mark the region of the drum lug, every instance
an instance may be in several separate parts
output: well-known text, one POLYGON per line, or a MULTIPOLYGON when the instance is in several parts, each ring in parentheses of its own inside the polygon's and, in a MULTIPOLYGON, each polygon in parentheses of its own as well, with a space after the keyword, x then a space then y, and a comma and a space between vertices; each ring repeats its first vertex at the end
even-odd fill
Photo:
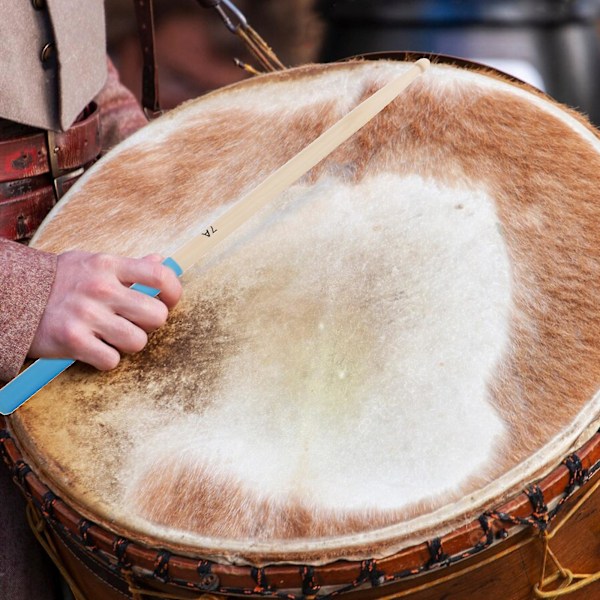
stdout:
MULTIPOLYGON (((220 581, 218 576, 212 573, 203 576, 197 586, 203 591, 213 591, 219 588, 220 584, 220 581)), ((209 600, 208 595, 201 596, 205 600, 209 600)))

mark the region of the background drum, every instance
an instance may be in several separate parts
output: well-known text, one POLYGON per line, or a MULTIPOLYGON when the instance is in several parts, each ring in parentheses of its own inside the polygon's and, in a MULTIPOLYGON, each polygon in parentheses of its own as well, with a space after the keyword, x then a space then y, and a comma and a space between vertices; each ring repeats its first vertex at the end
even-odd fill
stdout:
MULTIPOLYGON (((587 555, 598 543, 597 494, 593 494, 600 448, 597 436, 600 374, 600 139, 584 119, 527 88, 493 74, 438 64, 365 128, 218 248, 210 259, 184 276, 185 298, 143 353, 125 359, 117 371, 101 374, 80 365, 52 383, 13 416, 2 438, 7 459, 31 500, 30 516, 51 543, 82 597, 109 599, 128 596, 194 598, 206 592, 294 598, 346 594, 367 598, 412 593, 414 598, 529 598, 542 573, 543 543, 539 536, 564 522, 549 548, 575 572, 597 571, 599 559, 587 555)), ((408 65, 400 62, 357 62, 303 67, 237 84, 170 112, 122 144, 83 177, 37 233, 35 246, 54 251, 78 248, 137 256, 159 251, 167 256, 333 122, 408 65)))

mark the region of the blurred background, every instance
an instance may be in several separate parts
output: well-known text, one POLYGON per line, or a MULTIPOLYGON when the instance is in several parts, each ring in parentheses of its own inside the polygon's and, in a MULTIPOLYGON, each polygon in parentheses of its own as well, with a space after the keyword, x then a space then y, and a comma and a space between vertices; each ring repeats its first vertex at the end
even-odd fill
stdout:
MULTIPOLYGON (((600 0, 234 0, 253 26, 272 47, 285 65, 294 66, 311 62, 328 62, 372 52, 410 51, 447 54, 490 65, 542 89, 558 100, 588 115, 596 125, 600 127, 600 0)), ((228 31, 214 10, 205 9, 194 0, 154 0, 156 27, 156 47, 163 107, 171 108, 188 99, 249 76, 233 63, 233 57, 254 65, 238 38, 228 31)), ((141 84, 141 60, 132 0, 106 0, 109 52, 127 86, 139 96, 141 84)))
MULTIPOLYGON (((184 101, 249 76, 235 64, 234 57, 254 65, 254 60, 248 55, 241 40, 227 29, 215 10, 203 8, 196 0, 154 0, 155 48, 158 66, 161 102, 162 108, 171 108, 184 101)), ((276 52, 286 67, 315 61, 322 36, 322 24, 316 13, 313 0, 234 0, 235 5, 244 13, 250 23, 276 52)), ((105 0, 107 20, 107 34, 108 52, 120 73, 121 81, 140 98, 142 61, 132 0, 105 0)))

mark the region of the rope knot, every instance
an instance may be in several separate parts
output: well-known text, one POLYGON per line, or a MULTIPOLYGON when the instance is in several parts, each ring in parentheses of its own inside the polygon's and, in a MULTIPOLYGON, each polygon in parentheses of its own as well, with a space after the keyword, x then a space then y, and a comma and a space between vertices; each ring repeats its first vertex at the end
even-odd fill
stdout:
POLYGON ((164 550, 162 550, 157 553, 154 564, 154 577, 166 583, 169 581, 169 561, 171 557, 171 553, 164 550))
POLYGON ((430 559, 427 564, 427 568, 430 569, 437 566, 444 566, 448 564, 450 557, 443 550, 441 538, 437 537, 427 543, 430 555, 430 559))

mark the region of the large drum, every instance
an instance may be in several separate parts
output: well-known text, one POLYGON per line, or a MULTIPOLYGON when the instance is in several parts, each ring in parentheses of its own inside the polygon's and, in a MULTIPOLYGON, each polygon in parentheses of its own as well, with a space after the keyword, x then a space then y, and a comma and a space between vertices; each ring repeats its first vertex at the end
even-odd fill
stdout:
MULTIPOLYGON (((184 275, 184 299, 142 353, 125 358, 117 370, 105 374, 76 365, 11 416, 2 438, 6 458, 29 499, 30 518, 50 551, 63 566, 79 599, 197 598, 207 593, 297 599, 345 594, 356 598, 519 599, 543 597, 558 586, 572 598, 590 598, 591 573, 600 569, 600 494, 595 494, 600 442, 600 139, 584 118, 531 89, 493 73, 437 63, 361 131, 217 247, 211 256, 184 275)), ((144 128, 91 169, 56 207, 33 241, 35 246, 54 252, 75 248, 139 256, 158 251, 166 256, 204 229, 249 190, 377 88, 408 67, 407 63, 382 60, 302 67, 240 83, 184 105, 144 128)))

